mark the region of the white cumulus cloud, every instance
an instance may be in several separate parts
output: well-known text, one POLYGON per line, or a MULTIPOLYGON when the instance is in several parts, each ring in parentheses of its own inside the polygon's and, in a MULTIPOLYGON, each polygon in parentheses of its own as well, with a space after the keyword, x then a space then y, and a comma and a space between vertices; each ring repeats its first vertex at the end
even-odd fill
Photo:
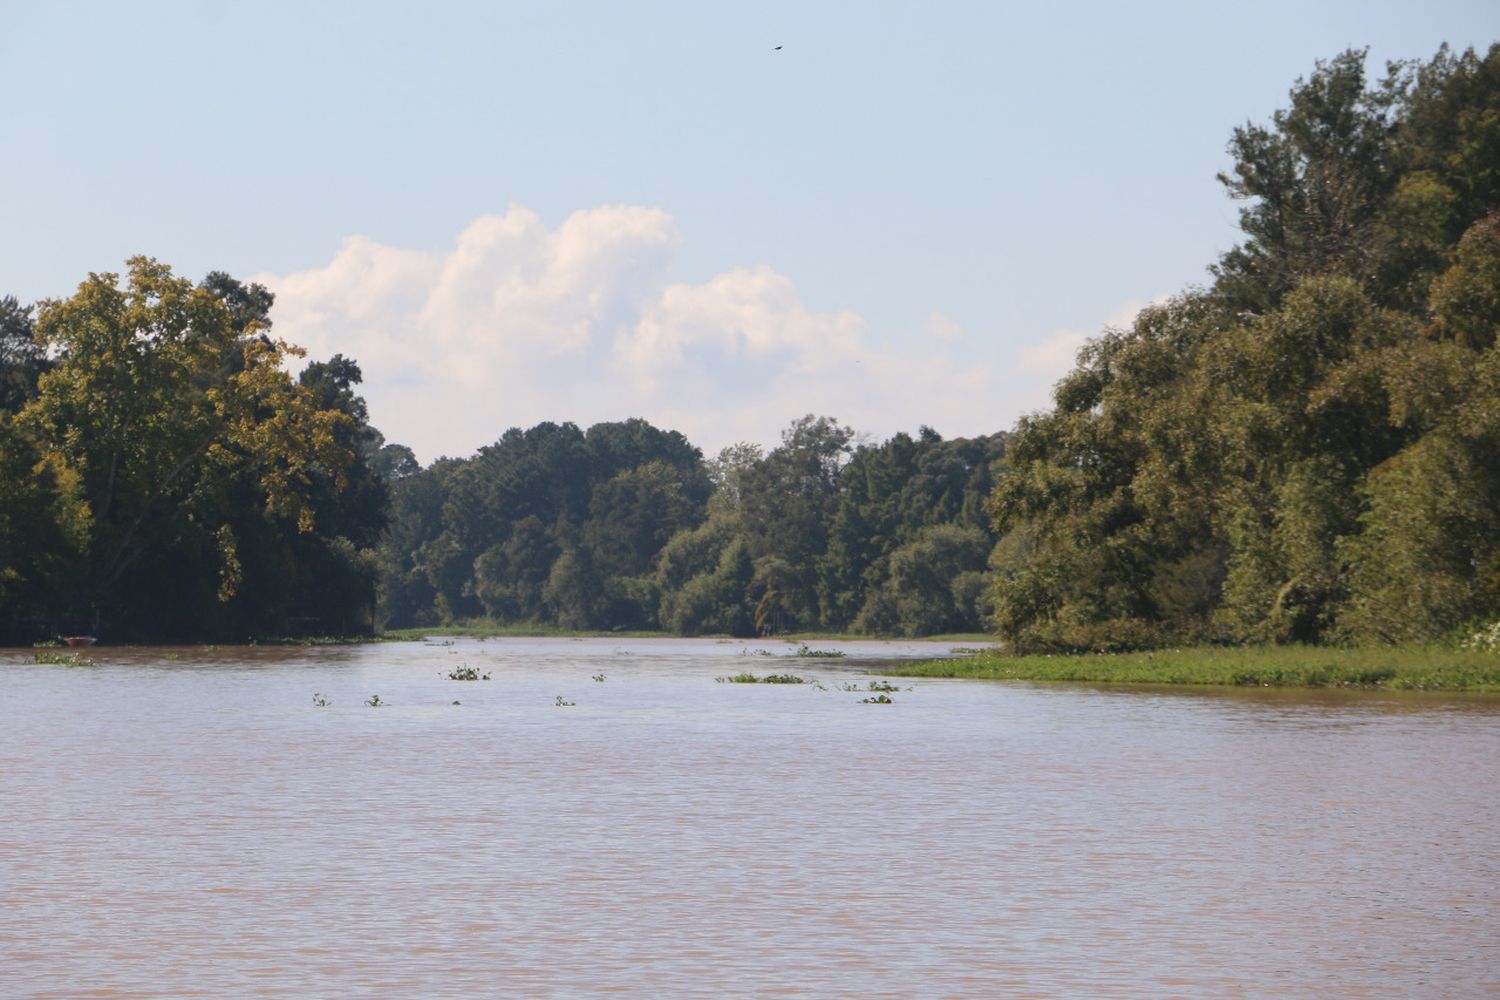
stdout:
POLYGON ((1167 302, 1170 296, 1160 295, 1147 302, 1130 300, 1120 304, 1104 320, 1099 331, 1087 332, 1064 328, 1054 329, 1036 342, 1020 346, 1016 352, 1016 370, 1028 376, 1030 386, 1019 394, 1026 411, 1041 410, 1051 405, 1051 388, 1074 367, 1079 349, 1105 329, 1129 329, 1143 308, 1167 302))
POLYGON ((671 283, 667 277, 682 239, 668 213, 638 206, 608 206, 576 212, 553 229, 525 207, 512 206, 506 213, 475 218, 443 251, 424 252, 385 246, 361 236, 350 237, 326 265, 291 274, 254 276, 277 294, 272 316, 277 335, 306 347, 315 359, 341 353, 361 363, 372 420, 391 440, 409 444, 425 462, 441 454, 467 455, 508 429, 547 420, 589 423, 637 416, 682 432, 708 452, 740 439, 772 443, 789 420, 813 411, 880 435, 926 423, 951 434, 987 433, 1007 426, 1011 416, 995 398, 990 366, 952 353, 961 330, 938 312, 914 336, 877 339, 859 314, 809 309, 791 279, 764 265, 729 268, 700 284, 671 283))

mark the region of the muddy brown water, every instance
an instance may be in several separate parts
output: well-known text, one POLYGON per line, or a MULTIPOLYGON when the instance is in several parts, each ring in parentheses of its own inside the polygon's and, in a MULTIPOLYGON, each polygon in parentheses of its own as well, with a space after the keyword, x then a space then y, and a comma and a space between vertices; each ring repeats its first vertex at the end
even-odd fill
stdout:
POLYGON ((783 643, 507 639, 308 649, 92 649, 93 668, 34 664, 30 650, 0 651, 0 994, 7 997, 148 996, 762 996, 1453 997, 1500 996, 1500 701, 1493 698, 1131 689, 893 678, 892 705, 866 705, 844 685, 866 685, 888 659, 932 655, 931 644, 851 643, 844 659, 797 659, 783 643), (818 685, 720 685, 715 676, 793 671, 818 685), (446 679, 463 664, 492 675, 487 682, 446 679))

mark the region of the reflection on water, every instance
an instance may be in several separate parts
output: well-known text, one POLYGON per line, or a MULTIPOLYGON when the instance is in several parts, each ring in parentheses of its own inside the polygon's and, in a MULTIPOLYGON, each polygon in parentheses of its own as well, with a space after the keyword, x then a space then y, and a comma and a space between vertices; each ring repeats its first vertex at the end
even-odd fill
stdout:
POLYGON ((506 995, 1201 996, 1472 996, 1500 994, 1500 702, 1484 699, 1164 691, 901 679, 892 705, 864 705, 841 685, 865 683, 880 658, 931 654, 932 646, 857 643, 838 661, 746 656, 757 644, 623 640, 462 641, 327 649, 94 649, 95 669, 32 665, 26 652, 0 652, 0 992, 7 996, 151 995, 376 996, 506 995), (715 675, 793 671, 818 685, 716 685, 715 675), (446 679, 461 664, 492 674, 489 682, 446 679))

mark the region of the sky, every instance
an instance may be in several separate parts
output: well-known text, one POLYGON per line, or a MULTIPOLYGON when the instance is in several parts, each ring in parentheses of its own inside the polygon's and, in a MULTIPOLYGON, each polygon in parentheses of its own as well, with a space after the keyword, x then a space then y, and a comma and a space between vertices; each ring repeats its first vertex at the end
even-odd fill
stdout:
POLYGON ((469 455, 513 426, 642 418, 685 434, 708 454, 739 440, 774 445, 789 422, 807 413, 832 416, 874 441, 927 424, 947 437, 992 433, 1041 408, 1083 342, 1153 301, 1207 281, 1207 266, 1237 241, 1237 207, 1216 180, 1234 126, 1267 120, 1317 60, 1367 47, 1372 78, 1392 59, 1429 58, 1442 43, 1483 50, 1500 38, 1500 8, 1491 1, 1186 3, 550 3, 0 2, 0 118, 10 147, 0 159, 0 291, 27 302, 69 295, 89 272, 123 271, 127 257, 147 253, 193 279, 218 269, 274 290, 273 333, 325 359, 339 352, 360 362, 373 425, 423 459, 469 455))

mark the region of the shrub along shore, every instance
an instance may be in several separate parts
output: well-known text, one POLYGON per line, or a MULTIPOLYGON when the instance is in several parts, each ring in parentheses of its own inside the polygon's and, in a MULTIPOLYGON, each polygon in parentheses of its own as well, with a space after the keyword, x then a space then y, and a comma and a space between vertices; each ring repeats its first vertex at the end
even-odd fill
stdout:
POLYGON ((1490 652, 1427 648, 1374 647, 1346 648, 1299 646, 1257 646, 1249 647, 1198 647, 1130 653, 1063 655, 1013 655, 990 650, 971 657, 890 666, 887 672, 895 675, 1003 680, 1066 681, 1116 684, 1199 685, 1486 692, 1500 693, 1500 657, 1490 652))

